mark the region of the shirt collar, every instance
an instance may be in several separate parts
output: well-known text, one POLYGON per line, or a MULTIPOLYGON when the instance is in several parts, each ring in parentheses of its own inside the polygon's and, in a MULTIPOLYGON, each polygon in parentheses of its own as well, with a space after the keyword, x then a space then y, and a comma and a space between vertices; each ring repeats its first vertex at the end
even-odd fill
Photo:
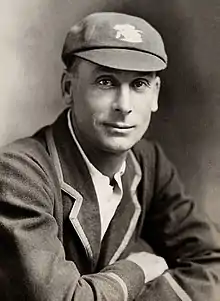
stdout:
MULTIPOLYGON (((80 145, 79 141, 77 139, 72 125, 71 116, 71 110, 70 108, 67 115, 68 121, 68 126, 71 134, 83 158, 86 163, 90 173, 92 177, 107 178, 109 182, 110 181, 109 177, 108 177, 104 175, 91 163, 80 145)), ((114 176, 114 177, 118 184, 120 182, 119 178, 124 174, 126 167, 126 162, 124 161, 120 169, 114 176)))

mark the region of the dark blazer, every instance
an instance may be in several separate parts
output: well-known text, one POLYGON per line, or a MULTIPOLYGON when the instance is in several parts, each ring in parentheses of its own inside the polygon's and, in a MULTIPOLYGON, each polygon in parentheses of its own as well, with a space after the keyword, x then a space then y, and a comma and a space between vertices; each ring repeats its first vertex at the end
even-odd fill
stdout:
POLYGON ((19 140, 3 148, 0 154, 0 300, 32 301, 107 300, 111 301, 132 300, 158 301, 171 300, 218 301, 220 294, 220 236, 208 218, 198 210, 196 203, 185 195, 175 170, 158 145, 145 140, 140 141, 128 154, 125 173, 122 178, 124 194, 121 202, 101 243, 101 229, 98 203, 92 180, 85 163, 72 138, 67 125, 66 111, 64 112, 53 125, 42 129, 32 137, 19 140), (153 252, 165 258, 170 271, 145 286, 143 272, 136 264, 125 259, 130 252, 144 251, 153 252))

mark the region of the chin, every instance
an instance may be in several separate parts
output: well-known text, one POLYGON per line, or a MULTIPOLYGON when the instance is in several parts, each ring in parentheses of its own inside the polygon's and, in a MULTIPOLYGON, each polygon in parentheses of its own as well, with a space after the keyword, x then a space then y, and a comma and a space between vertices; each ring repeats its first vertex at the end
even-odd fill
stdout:
POLYGON ((119 153, 118 154, 124 153, 130 150, 137 142, 136 140, 134 143, 130 142, 125 142, 121 143, 123 142, 118 143, 114 141, 114 143, 106 143, 104 146, 105 151, 107 151, 115 154, 119 153))

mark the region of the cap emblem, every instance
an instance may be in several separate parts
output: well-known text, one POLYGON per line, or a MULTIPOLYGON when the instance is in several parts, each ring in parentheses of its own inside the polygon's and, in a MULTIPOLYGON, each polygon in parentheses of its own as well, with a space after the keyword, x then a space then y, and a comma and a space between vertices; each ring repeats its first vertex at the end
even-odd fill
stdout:
POLYGON ((143 42, 142 35, 143 31, 136 29, 135 26, 128 24, 118 24, 114 26, 114 28, 116 31, 116 39, 117 39, 128 42, 133 43, 139 43, 143 42))

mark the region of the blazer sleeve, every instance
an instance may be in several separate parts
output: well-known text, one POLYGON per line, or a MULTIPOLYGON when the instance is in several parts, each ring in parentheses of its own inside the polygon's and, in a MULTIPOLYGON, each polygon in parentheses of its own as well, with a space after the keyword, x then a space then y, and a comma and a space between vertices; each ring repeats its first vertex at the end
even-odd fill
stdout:
POLYGON ((197 301, 205 300, 218 301, 220 297, 220 234, 215 226, 206 214, 202 204, 198 204, 186 195, 175 168, 166 157, 161 149, 158 145, 154 145, 154 166, 151 168, 155 171, 150 174, 155 178, 152 181, 152 198, 149 209, 146 214, 145 220, 142 233, 143 238, 151 245, 155 253, 165 258, 169 267, 169 271, 150 284, 146 289, 144 295, 151 296, 149 300, 181 300, 186 301, 190 300, 197 301))
POLYGON ((126 260, 119 261, 95 274, 81 276, 74 262, 66 260, 63 246, 58 236, 58 226, 54 216, 54 203, 56 187, 52 166, 45 150, 40 143, 25 140, 16 143, 3 149, 0 154, 0 300, 9 301, 15 300, 20 301, 68 301, 72 300, 81 301, 106 300, 117 301, 134 300, 144 283, 144 276, 142 271, 136 264, 126 260))

